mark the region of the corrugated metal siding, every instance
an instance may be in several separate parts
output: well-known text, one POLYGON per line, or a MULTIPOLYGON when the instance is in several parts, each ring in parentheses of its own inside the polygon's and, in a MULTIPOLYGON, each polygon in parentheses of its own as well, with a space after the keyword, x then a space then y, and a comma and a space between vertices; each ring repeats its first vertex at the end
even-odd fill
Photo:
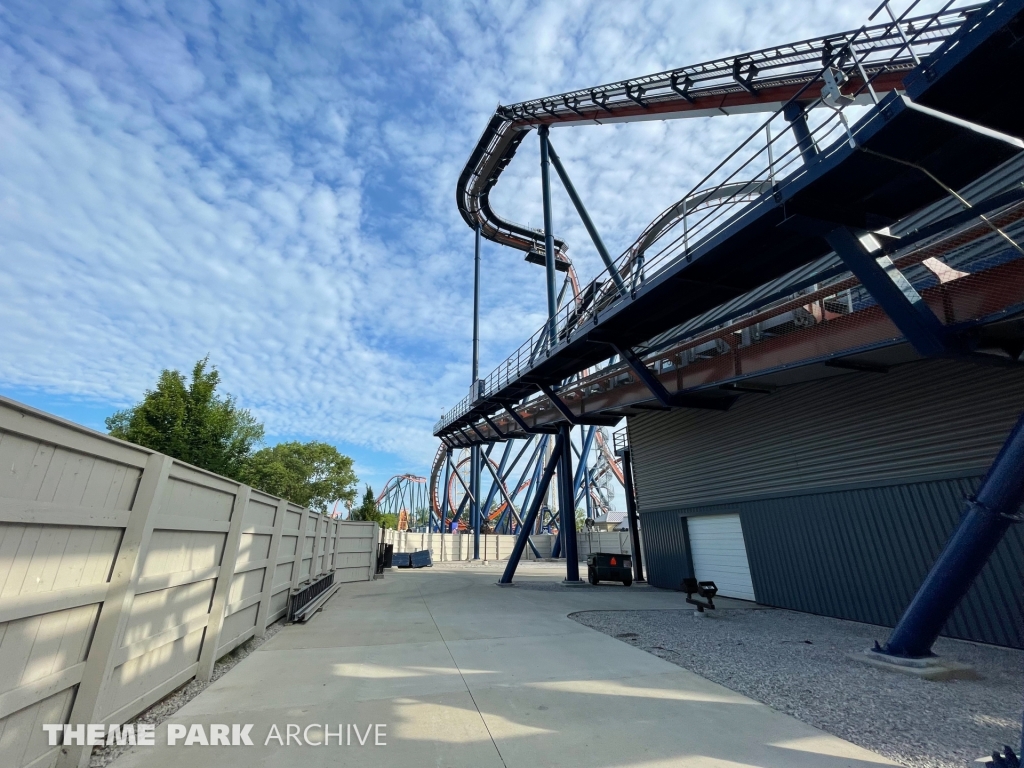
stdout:
POLYGON ((857 373, 788 387, 770 395, 745 395, 728 413, 684 409, 629 417, 628 428, 633 453, 638 504, 642 513, 715 502, 822 490, 849 483, 885 485, 918 478, 983 475, 1024 406, 1024 371, 945 361, 928 361, 899 367, 887 374, 857 373))
POLYGON ((651 514, 641 514, 640 526, 643 531, 643 556, 646 580, 653 586, 670 589, 679 589, 683 579, 693 577, 692 562, 689 552, 689 544, 686 529, 678 513, 664 512, 651 514))
MULTIPOLYGON (((740 514, 755 592, 758 603, 893 627, 960 519, 964 498, 975 490, 981 477, 975 477, 757 500, 721 505, 707 505, 643 515, 643 524, 658 529, 678 524, 680 517, 736 512, 740 514)), ((1024 608, 1021 603, 1021 588, 1024 583, 1024 532, 1016 525, 1007 535, 945 627, 944 635, 1016 647, 1024 647, 1024 608)), ((646 554, 654 576, 656 565, 677 555, 658 539, 656 553, 649 534, 646 554)), ((652 585, 676 588, 679 583, 656 583, 652 577, 652 585)))

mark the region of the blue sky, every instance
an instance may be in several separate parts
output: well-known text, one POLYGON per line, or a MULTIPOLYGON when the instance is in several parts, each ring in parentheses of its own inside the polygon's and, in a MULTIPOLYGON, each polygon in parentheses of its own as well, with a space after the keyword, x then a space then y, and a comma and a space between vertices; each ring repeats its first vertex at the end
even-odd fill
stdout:
MULTIPOLYGON (((455 211, 455 179, 495 106, 857 26, 875 3, 804 0, 668 0, 664 2, 301 2, 34 2, 0 4, 0 394, 98 429, 110 412, 138 400, 164 367, 186 370, 206 354, 221 372, 224 388, 267 425, 268 441, 324 439, 354 457, 360 478, 379 488, 398 471, 425 474, 436 448, 430 426, 469 389, 473 235, 455 211)), ((752 129, 749 119, 727 118, 555 130, 551 136, 612 252, 624 249, 656 214, 676 200, 752 129)), ((543 310, 542 271, 523 262, 521 254, 485 244, 481 368, 485 374, 541 324, 543 310)), ((519 221, 540 223, 536 138, 529 137, 493 194, 493 207, 519 221)), ((555 199, 555 222, 585 280, 596 271, 597 259, 563 195, 555 199)))

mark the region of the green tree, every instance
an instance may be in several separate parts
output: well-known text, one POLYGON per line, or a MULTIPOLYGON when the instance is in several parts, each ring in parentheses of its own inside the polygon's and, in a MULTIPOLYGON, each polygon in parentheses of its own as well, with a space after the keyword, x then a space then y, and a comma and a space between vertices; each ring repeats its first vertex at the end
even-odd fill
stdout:
POLYGON ((349 520, 370 521, 381 522, 381 514, 377 507, 376 500, 371 487, 366 485, 361 504, 351 510, 349 520))
POLYGON ((586 530, 586 511, 582 508, 577 508, 575 511, 575 524, 577 532, 586 530))
POLYGON ((350 457, 341 454, 334 446, 321 442, 312 441, 307 443, 287 442, 264 448, 252 454, 241 470, 239 479, 255 488, 286 498, 299 505, 326 513, 328 503, 334 501, 354 501, 356 494, 356 478, 350 457))
POLYGON ((398 525, 398 515, 395 513, 382 513, 379 517, 379 522, 382 528, 396 530, 398 525))
POLYGON ((190 382, 180 371, 166 369, 161 372, 155 389, 147 390, 142 401, 107 418, 106 425, 111 435, 152 449, 215 473, 238 479, 254 447, 262 441, 264 429, 248 410, 237 408, 233 396, 216 394, 221 377, 215 366, 208 369, 208 356, 194 365, 190 382))

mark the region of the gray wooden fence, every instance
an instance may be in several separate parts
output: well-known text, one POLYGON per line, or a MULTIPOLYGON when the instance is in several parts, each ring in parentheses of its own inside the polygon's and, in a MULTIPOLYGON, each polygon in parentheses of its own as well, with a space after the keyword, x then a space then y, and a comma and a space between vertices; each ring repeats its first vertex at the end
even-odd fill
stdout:
POLYGON ((286 615, 289 594, 303 584, 333 570, 336 584, 373 578, 378 532, 376 523, 341 522, 167 457, 0 398, 0 768, 74 767, 87 764, 91 748, 49 747, 43 723, 123 723, 193 678, 209 679, 216 660, 250 638, 263 636, 268 625, 286 615))

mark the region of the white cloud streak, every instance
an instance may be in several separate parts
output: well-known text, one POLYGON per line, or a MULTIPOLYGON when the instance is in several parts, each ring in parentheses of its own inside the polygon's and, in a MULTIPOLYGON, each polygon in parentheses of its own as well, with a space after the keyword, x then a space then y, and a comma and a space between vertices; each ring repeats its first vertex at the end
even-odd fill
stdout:
MULTIPOLYGON (((374 3, 355 8, 334 3, 96 2, 71 4, 9 3, 0 8, 0 219, 0 386, 123 404, 135 401, 163 367, 185 368, 208 353, 222 371, 226 386, 276 434, 298 435, 382 451, 421 471, 435 448, 429 428, 468 388, 472 235, 458 216, 453 200, 457 176, 494 106, 855 26, 871 3, 784 2, 584 2, 374 3)), ((610 247, 618 251, 750 131, 750 120, 702 120, 557 130, 552 137, 610 247)), ((540 325, 543 310, 542 271, 523 263, 521 254, 486 246, 482 365, 485 372, 540 325)), ((527 140, 493 195, 494 207, 516 220, 540 222, 535 140, 527 140)), ((555 220, 584 276, 595 273, 598 261, 566 198, 556 197, 555 220)))

